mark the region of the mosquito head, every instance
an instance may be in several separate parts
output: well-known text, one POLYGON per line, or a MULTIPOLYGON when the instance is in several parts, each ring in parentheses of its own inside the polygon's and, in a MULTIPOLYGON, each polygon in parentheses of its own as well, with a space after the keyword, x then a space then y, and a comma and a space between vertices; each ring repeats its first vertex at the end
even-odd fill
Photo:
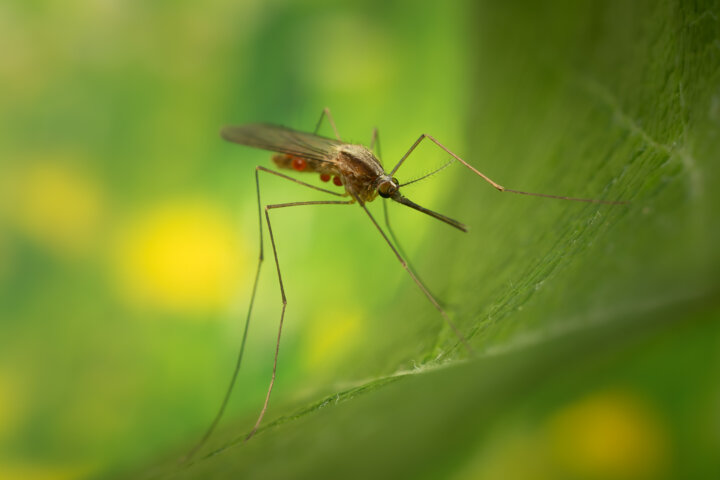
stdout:
POLYGON ((396 178, 385 175, 379 177, 376 188, 380 196, 384 198, 390 198, 394 196, 398 191, 399 187, 399 183, 396 178))

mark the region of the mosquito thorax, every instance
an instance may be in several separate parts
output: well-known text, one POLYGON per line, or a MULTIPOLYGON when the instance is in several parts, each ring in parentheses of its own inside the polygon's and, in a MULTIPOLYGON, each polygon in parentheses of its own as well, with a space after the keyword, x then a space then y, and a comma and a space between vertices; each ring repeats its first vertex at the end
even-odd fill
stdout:
POLYGON ((380 196, 384 198, 389 198, 393 196, 398 190, 399 186, 399 181, 395 178, 384 175, 379 178, 377 185, 377 191, 380 196))

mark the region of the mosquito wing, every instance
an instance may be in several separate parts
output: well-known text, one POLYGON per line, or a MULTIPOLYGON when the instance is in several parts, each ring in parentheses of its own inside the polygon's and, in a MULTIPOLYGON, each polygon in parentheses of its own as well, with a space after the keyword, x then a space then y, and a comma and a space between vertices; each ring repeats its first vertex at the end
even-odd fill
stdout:
POLYGON ((226 140, 243 145, 280 153, 288 154, 321 161, 332 161, 335 157, 336 147, 341 146, 344 142, 308 133, 298 131, 285 127, 269 124, 249 124, 238 126, 225 126, 221 131, 221 136, 226 140))

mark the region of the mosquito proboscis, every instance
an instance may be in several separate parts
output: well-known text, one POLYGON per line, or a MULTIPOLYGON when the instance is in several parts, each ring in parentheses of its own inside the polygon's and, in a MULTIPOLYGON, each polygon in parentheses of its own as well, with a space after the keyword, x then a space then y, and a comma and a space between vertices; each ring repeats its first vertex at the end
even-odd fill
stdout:
MULTIPOLYGON (((458 221, 414 203, 400 192, 401 185, 394 175, 423 140, 427 139, 452 157, 451 162, 457 161, 499 191, 518 194, 564 200, 611 205, 620 205, 628 202, 580 198, 522 191, 507 188, 494 181, 457 155, 429 134, 422 134, 390 171, 386 172, 374 150, 379 149, 378 130, 374 129, 369 148, 359 144, 353 144, 342 141, 330 112, 326 107, 322 113, 313 134, 271 124, 251 124, 223 127, 220 135, 230 142, 274 152, 273 161, 278 168, 319 174, 322 182, 331 182, 342 190, 336 191, 312 185, 280 172, 258 165, 255 170, 260 238, 260 252, 239 352, 230 383, 218 412, 206 433, 184 459, 188 459, 203 446, 218 424, 226 408, 241 365, 256 293, 261 266, 264 258, 263 227, 263 210, 269 234, 279 281, 282 303, 271 379, 261 412, 245 441, 249 440, 257 431, 266 412, 276 378, 280 341, 287 301, 269 213, 275 209, 311 205, 345 205, 358 204, 368 217, 403 267, 467 350, 472 353, 472 347, 407 262, 390 227, 386 208, 384 208, 387 235, 365 205, 380 196, 384 202, 391 200, 421 212, 466 233, 467 227, 458 221), (266 173, 345 200, 307 201, 263 205, 261 200, 259 172, 266 173), (317 134, 325 117, 330 124, 336 138, 323 137, 317 134)), ((406 184, 413 183, 447 167, 448 162, 433 172, 406 184)))

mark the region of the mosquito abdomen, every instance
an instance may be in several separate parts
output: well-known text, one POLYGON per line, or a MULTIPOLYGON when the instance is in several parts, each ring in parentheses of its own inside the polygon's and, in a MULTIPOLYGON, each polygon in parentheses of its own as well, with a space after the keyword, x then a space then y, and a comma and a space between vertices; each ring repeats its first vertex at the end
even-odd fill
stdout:
POLYGON ((272 158, 273 161, 278 168, 285 169, 291 169, 300 172, 305 172, 334 173, 329 171, 328 166, 325 162, 319 162, 315 160, 299 156, 287 154, 275 154, 272 158))

